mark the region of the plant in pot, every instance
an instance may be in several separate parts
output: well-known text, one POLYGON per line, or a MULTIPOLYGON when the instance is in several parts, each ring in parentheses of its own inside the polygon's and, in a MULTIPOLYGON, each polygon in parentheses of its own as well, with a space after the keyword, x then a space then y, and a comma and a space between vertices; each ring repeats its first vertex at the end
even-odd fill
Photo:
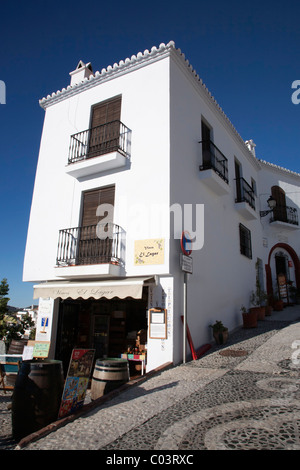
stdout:
POLYGON ((291 281, 289 281, 288 289, 289 295, 289 303, 293 305, 294 304, 296 303, 296 296, 297 288, 294 286, 293 286, 291 281))
POLYGON ((248 311, 247 311, 246 307, 242 305, 241 308, 242 315, 243 319, 243 327, 246 328, 252 328, 257 327, 257 313, 253 308, 248 311))
POLYGON ((266 298, 265 315, 267 316, 271 316, 272 310, 273 309, 271 303, 272 303, 271 300, 272 296, 267 294, 266 293, 266 298))
POLYGON ((212 328, 213 332, 213 335, 215 340, 218 345, 224 344, 227 342, 228 338, 228 328, 225 327, 221 321, 217 321, 212 325, 208 325, 212 328))
POLYGON ((258 320, 263 320, 265 316, 265 311, 264 307, 261 306, 261 291, 257 288, 256 291, 252 291, 250 297, 250 303, 253 307, 250 307, 249 311, 256 315, 258 320))
POLYGON ((281 300, 278 291, 278 289, 277 288, 273 296, 273 307, 275 311, 281 311, 283 310, 283 306, 284 304, 282 298, 281 300))

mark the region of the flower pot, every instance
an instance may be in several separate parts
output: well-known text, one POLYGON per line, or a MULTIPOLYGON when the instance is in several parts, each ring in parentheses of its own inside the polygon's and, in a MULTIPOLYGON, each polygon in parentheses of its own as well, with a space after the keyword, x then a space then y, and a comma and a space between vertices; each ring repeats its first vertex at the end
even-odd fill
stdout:
POLYGON ((215 340, 218 345, 221 345, 226 343, 228 339, 228 329, 226 329, 224 330, 214 331, 213 334, 215 340))
POLYGON ((273 307, 275 311, 282 311, 283 309, 283 305, 284 305, 282 300, 278 300, 274 302, 274 306, 273 307))
POLYGON ((260 320, 264 320, 265 318, 265 307, 260 307, 260 308, 257 314, 257 319, 260 320))
POLYGON ((272 307, 270 306, 266 306, 265 309, 265 315, 267 316, 271 316, 272 311, 272 307))
POLYGON ((246 328, 252 328, 257 327, 257 311, 254 309, 250 309, 248 313, 244 313, 242 314, 243 318, 243 327, 246 328))

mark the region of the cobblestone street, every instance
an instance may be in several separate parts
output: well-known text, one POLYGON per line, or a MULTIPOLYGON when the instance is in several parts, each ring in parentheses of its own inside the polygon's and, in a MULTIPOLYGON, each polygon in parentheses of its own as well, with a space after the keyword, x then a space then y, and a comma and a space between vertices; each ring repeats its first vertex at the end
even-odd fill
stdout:
MULTIPOLYGON (((300 306, 288 307, 282 312, 275 312, 255 329, 239 329, 230 334, 229 342, 223 346, 215 346, 202 358, 159 372, 145 381, 130 388, 112 399, 44 437, 30 443, 21 449, 28 450, 98 450, 114 451, 129 450, 174 451, 203 450, 245 450, 250 449, 265 450, 300 450, 300 366, 292 358, 294 341, 300 338, 300 306)), ((9 405, 10 394, 5 395, 1 392, 0 401, 1 409, 0 420, 1 426, 0 449, 18 449, 17 443, 12 440, 9 405)))

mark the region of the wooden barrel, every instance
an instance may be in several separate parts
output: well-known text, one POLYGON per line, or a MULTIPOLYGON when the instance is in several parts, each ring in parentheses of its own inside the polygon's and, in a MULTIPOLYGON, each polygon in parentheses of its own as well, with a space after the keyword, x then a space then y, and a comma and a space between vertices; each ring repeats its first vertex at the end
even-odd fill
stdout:
POLYGON ((94 400, 118 388, 129 380, 129 367, 127 359, 109 358, 107 359, 97 359, 94 369, 91 386, 91 399, 94 400))
POLYGON ((63 391, 64 382, 62 362, 55 360, 26 360, 22 362, 16 381, 12 398, 12 430, 14 439, 18 440, 40 429, 57 420, 63 391))

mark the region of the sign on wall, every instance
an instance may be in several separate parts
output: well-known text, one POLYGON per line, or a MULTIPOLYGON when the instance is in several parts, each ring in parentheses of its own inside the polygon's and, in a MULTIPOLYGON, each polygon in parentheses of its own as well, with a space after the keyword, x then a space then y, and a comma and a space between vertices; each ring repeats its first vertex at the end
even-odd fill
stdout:
POLYGON ((167 337, 167 310, 162 308, 153 308, 149 310, 149 338, 156 339, 166 339, 167 337))
POLYGON ((150 239, 146 240, 136 240, 134 247, 134 265, 136 266, 157 265, 164 264, 164 239, 150 239))
POLYGON ((53 311, 53 306, 54 300, 51 298, 40 298, 39 303, 39 307, 36 328, 36 338, 35 336, 36 341, 51 341, 51 330, 53 311))

